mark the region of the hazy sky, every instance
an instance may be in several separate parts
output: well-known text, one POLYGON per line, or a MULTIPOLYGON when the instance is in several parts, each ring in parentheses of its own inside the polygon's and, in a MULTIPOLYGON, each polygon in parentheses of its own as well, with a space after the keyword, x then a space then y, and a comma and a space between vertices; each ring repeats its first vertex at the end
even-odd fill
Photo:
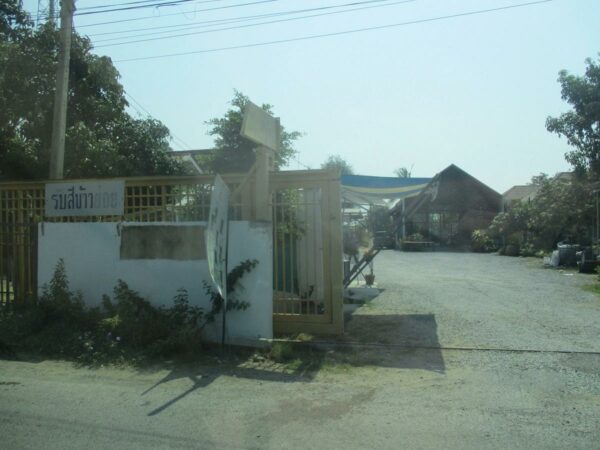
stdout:
MULTIPOLYGON (((212 140, 204 121, 224 114, 236 88, 258 103, 271 103, 286 129, 306 133, 297 143, 298 159, 289 168, 319 167, 329 154, 338 154, 348 160, 358 174, 389 176, 400 166, 413 167, 413 176, 432 176, 453 162, 501 193, 514 184, 525 184, 534 174, 570 170, 564 159, 566 141, 545 131, 545 118, 570 109, 561 99, 557 76, 560 69, 582 75, 586 57, 597 58, 600 51, 600 0, 560 0, 497 11, 438 20, 423 20, 526 3, 518 0, 426 0, 404 1, 318 0, 198 0, 173 6, 75 16, 77 32, 90 36, 98 54, 110 55, 119 71, 125 90, 177 137, 172 146, 177 149, 211 148, 212 140), (126 59, 230 47, 391 25, 406 24, 380 29, 276 44, 137 61, 120 61, 126 59), (353 5, 294 14, 271 15, 275 13, 349 4, 353 5), (251 24, 334 12, 321 16, 255 26, 251 24), (160 39, 124 45, 105 46, 132 39, 160 39), (234 23, 205 22, 243 17, 234 23), (129 19, 143 19, 102 25, 95 24, 129 19), (196 33, 171 39, 168 35, 196 33), (265 13, 271 17, 247 19, 265 13), (206 33, 216 28, 237 28, 206 33)), ((137 0, 77 0, 78 13, 92 12, 91 6, 129 3, 137 0)), ((38 2, 26 0, 26 8, 35 13, 38 2)))

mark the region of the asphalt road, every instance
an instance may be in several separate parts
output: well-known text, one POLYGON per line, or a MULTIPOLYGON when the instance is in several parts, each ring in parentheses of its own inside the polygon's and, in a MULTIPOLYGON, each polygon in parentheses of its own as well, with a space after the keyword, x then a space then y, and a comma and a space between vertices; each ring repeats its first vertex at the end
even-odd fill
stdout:
POLYGON ((114 369, 78 369, 67 363, 47 361, 28 362, 0 361, 0 436, 2 448, 130 448, 468 448, 477 449, 518 448, 571 449, 600 447, 600 298, 579 288, 594 278, 542 269, 530 261, 486 255, 456 254, 411 254, 388 251, 379 255, 375 263, 378 286, 385 290, 378 298, 356 311, 348 325, 347 341, 368 344, 326 355, 318 373, 291 373, 283 366, 251 358, 238 362, 235 367, 214 363, 175 368, 162 366, 142 371, 114 369), (480 350, 451 350, 458 347, 480 350))

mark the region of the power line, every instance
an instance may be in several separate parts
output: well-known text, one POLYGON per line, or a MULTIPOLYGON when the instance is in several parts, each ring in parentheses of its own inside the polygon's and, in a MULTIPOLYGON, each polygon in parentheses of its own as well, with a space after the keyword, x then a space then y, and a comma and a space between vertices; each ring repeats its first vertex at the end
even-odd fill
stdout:
POLYGON ((116 8, 97 11, 86 11, 74 14, 77 16, 81 16, 113 12, 117 12, 124 11, 134 10, 146 8, 157 8, 162 7, 173 6, 194 1, 196 0, 174 0, 162 2, 146 4, 140 5, 128 6, 116 8))
POLYGON ((501 7, 472 11, 417 20, 385 25, 348 30, 336 32, 305 36, 248 44, 185 52, 134 58, 115 60, 115 62, 128 62, 139 61, 197 54, 210 53, 248 48, 286 43, 317 39, 378 30, 394 28, 429 22, 451 19, 455 18, 488 13, 551 2, 554 0, 540 0, 531 2, 522 3, 501 7))
MULTIPOLYGON (((146 31, 164 29, 180 28, 182 30, 190 28, 198 28, 207 26, 234 23, 252 20, 311 12, 339 8, 347 6, 353 6, 363 4, 389 1, 391 0, 369 0, 322 7, 284 11, 255 15, 245 16, 241 16, 230 18, 218 19, 196 22, 193 25, 188 22, 180 24, 154 27, 150 27, 106 32, 87 35, 90 37, 116 34, 131 33, 139 31, 146 31)), ((139 37, 137 36, 128 36, 131 37, 139 37)))
MULTIPOLYGON (((229 27, 171 35, 167 36, 149 38, 145 39, 133 40, 101 45, 95 45, 96 48, 130 44, 150 41, 167 39, 202 34, 246 28, 278 23, 307 19, 362 10, 384 7, 413 2, 418 0, 402 0, 381 5, 374 5, 358 8, 353 8, 325 13, 321 13, 296 17, 288 18, 243 25, 238 25, 229 27)), ((172 30, 135 36, 130 36, 130 38, 167 33, 173 32, 172 30)), ((118 38, 112 38, 96 41, 98 43, 107 42, 122 39, 122 37, 118 38)), ((369 3, 382 0, 372 0, 368 2, 357 2, 360 3, 369 3)))
POLYGON ((308 170, 311 170, 311 167, 301 162, 299 158, 298 157, 294 155, 293 158, 299 166, 301 166, 308 170))
MULTIPOLYGON (((142 2, 143 4, 135 6, 127 6, 109 9, 90 11, 78 12, 73 15, 76 16, 82 16, 113 12, 128 11, 149 8, 156 8, 176 6, 186 3, 200 3, 198 4, 210 3, 223 0, 169 0, 157 2, 157 0, 150 0, 147 2, 142 2)), ((233 8, 265 3, 270 3, 279 1, 281 0, 261 0, 263 1, 258 1, 203 9, 191 11, 189 12, 199 12, 210 11, 233 8)), ((91 26, 125 22, 136 20, 144 20, 154 18, 157 16, 147 17, 112 21, 88 25, 82 25, 86 27, 91 26)), ((49 15, 37 16, 37 19, 44 18, 50 18, 49 15)), ((178 15, 182 13, 180 12, 172 14, 165 14, 160 17, 163 17, 170 15, 178 15)), ((53 17, 58 19, 58 14, 53 17)), ((112 6, 119 6, 117 4, 112 6)))
MULTIPOLYGON (((145 4, 149 3, 156 2, 156 0, 139 0, 135 1, 127 2, 101 5, 85 7, 79 7, 78 10, 80 11, 98 9, 110 8, 120 6, 124 6, 140 4, 145 4)), ((199 3, 210 3, 224 1, 222 0, 206 0, 202 1, 197 2, 199 3)))
MULTIPOLYGON (((147 114, 147 116, 156 120, 157 120, 149 111, 127 92, 124 90, 123 92, 135 105, 130 105, 138 112, 138 114, 142 115, 138 109, 134 106, 136 105, 143 111, 147 114)), ((169 130, 170 135, 172 136, 174 140, 179 141, 179 145, 188 150, 192 148, 192 147, 184 141, 169 130)))
MULTIPOLYGON (((142 17, 118 20, 95 23, 91 24, 79 25, 78 28, 97 26, 112 24, 129 22, 143 20, 153 19, 166 17, 174 15, 179 15, 183 12, 176 13, 164 14, 159 16, 142 17)), ((192 11, 185 11, 188 13, 192 13, 203 12, 227 9, 249 6, 260 4, 276 2, 281 0, 262 0, 258 1, 223 6, 211 8, 200 9, 196 9, 192 11)))

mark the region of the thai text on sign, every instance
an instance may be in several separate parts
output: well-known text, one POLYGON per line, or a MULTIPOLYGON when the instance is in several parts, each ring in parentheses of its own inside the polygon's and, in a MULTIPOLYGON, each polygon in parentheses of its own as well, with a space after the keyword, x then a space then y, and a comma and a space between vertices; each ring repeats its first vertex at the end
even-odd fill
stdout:
POLYGON ((124 196, 125 190, 124 181, 120 180, 62 183, 47 183, 45 187, 45 217, 74 216, 124 215, 124 196))

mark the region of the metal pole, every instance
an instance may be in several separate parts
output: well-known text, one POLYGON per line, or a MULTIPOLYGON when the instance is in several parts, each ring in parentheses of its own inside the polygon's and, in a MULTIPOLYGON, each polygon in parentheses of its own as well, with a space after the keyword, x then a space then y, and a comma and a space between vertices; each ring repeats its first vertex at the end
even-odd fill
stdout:
POLYGON ((599 242, 600 244, 600 215, 599 217, 600 212, 598 209, 598 191, 596 191, 596 235, 595 242, 592 243, 592 252, 594 252, 594 245, 595 243, 597 247, 599 242))
POLYGON ((49 179, 62 179, 64 168, 64 154, 66 122, 69 71, 71 44, 72 24, 73 15, 75 8, 74 0, 62 0, 61 5, 60 51, 56 77, 56 84, 54 106, 52 139, 50 157, 50 168, 49 179))
POLYGON ((227 281, 228 267, 227 262, 228 258, 229 236, 229 214, 227 214, 226 234, 225 241, 225 261, 224 265, 225 269, 225 285, 223 289, 222 322, 222 330, 221 343, 223 349, 226 343, 226 317, 228 301, 228 285, 227 281))

